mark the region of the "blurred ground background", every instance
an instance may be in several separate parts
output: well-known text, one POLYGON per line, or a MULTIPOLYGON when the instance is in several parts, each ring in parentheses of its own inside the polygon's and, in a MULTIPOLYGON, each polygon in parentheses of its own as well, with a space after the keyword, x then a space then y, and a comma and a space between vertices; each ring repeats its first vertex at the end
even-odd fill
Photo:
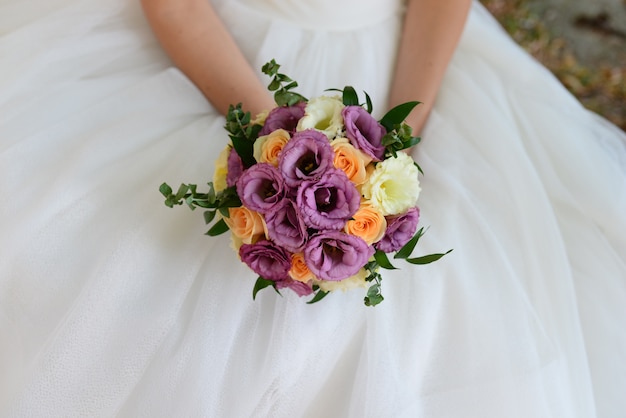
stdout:
POLYGON ((570 91, 588 108, 602 115, 626 131, 626 0, 479 0, 492 13, 515 40, 553 72, 570 91))

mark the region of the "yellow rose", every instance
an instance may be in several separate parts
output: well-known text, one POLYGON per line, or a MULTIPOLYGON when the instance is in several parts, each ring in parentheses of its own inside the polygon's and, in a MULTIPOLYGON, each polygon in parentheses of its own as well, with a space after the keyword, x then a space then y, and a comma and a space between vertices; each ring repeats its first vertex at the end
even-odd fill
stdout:
POLYGON ((325 134, 330 139, 334 139, 343 128, 343 118, 341 113, 344 106, 339 96, 332 97, 324 96, 320 96, 310 100, 305 107, 305 115, 299 121, 296 130, 300 131, 308 129, 315 129, 325 134))
POLYGON ((371 158, 361 151, 357 149, 351 144, 347 138, 339 137, 330 142, 335 152, 334 159, 334 166, 339 169, 345 172, 349 179, 356 185, 362 184, 367 178, 366 166, 371 162, 371 158))
POLYGON ((292 255, 292 266, 289 272, 290 277, 295 280, 305 283, 307 283, 315 277, 306 264, 302 253, 297 253, 292 255))
POLYGON ((363 201, 357 212, 353 215, 352 219, 347 222, 345 228, 346 233, 360 237, 369 245, 379 241, 385 234, 387 223, 385 218, 380 211, 375 208, 372 204, 367 201, 363 201))
POLYGON ((322 291, 326 292, 330 292, 338 290, 346 291, 351 289, 358 288, 367 288, 369 283, 365 280, 369 273, 366 269, 362 268, 357 274, 343 280, 338 281, 322 280, 318 280, 313 282, 318 285, 322 291))
POLYGON ((242 206, 237 208, 229 208, 229 218, 224 217, 223 219, 229 227, 233 235, 240 239, 242 243, 251 244, 257 241, 261 237, 266 235, 266 227, 263 217, 258 213, 242 206))
POLYGON ((363 196, 370 201, 372 205, 380 211, 384 216, 400 214, 405 212, 410 208, 416 206, 417 201, 421 190, 418 177, 419 172, 412 158, 404 152, 399 152, 396 157, 391 157, 377 164, 369 177, 362 186, 361 191, 363 196))
POLYGON ((228 159, 231 149, 231 145, 226 146, 219 155, 215 163, 215 169, 213 177, 213 183, 214 187, 217 192, 221 191, 227 188, 228 161, 228 159))
POLYGON ((288 132, 282 129, 278 129, 267 135, 258 138, 254 143, 254 147, 253 154, 256 161, 260 163, 269 163, 276 167, 278 166, 278 158, 280 153, 285 145, 289 141, 290 137, 288 132))

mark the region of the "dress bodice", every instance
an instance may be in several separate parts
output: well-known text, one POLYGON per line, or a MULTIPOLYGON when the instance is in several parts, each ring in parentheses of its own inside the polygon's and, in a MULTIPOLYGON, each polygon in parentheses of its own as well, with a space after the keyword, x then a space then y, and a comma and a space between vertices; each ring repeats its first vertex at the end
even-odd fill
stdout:
POLYGON ((285 21, 302 28, 333 30, 347 30, 365 26, 382 21, 401 11, 404 0, 316 0, 312 1, 298 0, 212 0, 216 3, 224 3, 225 8, 230 1, 236 1, 248 7, 269 15, 275 19, 285 21))

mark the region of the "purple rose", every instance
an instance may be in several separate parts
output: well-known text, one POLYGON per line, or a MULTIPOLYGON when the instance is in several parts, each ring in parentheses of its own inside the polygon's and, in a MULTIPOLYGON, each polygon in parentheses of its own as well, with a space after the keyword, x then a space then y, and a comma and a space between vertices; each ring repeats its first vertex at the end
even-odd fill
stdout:
POLYGON ((302 182, 297 192, 296 202, 305 223, 309 227, 322 230, 338 230, 343 228, 347 221, 359 210, 361 197, 355 186, 342 170, 334 169, 328 171, 322 179, 302 182))
POLYGON ((305 261, 307 265, 313 274, 320 279, 325 280, 339 281, 355 275, 367 262, 374 253, 373 247, 367 245, 361 238, 338 231, 325 231, 313 236, 306 245, 303 252, 305 261))
POLYGON ((239 178, 236 185, 238 194, 243 204, 250 209, 258 212, 264 215, 282 201, 285 195, 285 190, 282 178, 279 171, 273 166, 267 163, 259 163, 246 170, 239 178))
POLYGON ((387 221, 387 228, 383 237, 380 241, 375 244, 376 249, 387 253, 401 249, 415 234, 419 220, 419 207, 413 207, 404 214, 390 217, 386 217, 387 221))
POLYGON ((313 130, 304 130, 294 134, 291 140, 284 146, 279 157, 279 163, 278 167, 287 185, 293 188, 297 187, 302 181, 307 180, 318 179, 329 169, 333 167, 334 152, 327 138, 323 133, 313 130))
POLYGON ((243 172, 244 168, 243 163, 240 157, 234 148, 231 148, 230 152, 228 156, 227 165, 227 170, 228 170, 226 179, 228 188, 229 187, 235 186, 237 181, 243 172))
POLYGON ((289 288, 299 295, 300 297, 309 295, 313 293, 312 286, 308 284, 294 280, 290 278, 281 281, 277 281, 276 284, 277 289, 289 288))
POLYGON ((259 134, 259 136, 267 135, 278 129, 283 129, 291 133, 295 132, 298 121, 304 116, 306 103, 300 102, 293 106, 283 106, 272 109, 266 118, 264 125, 259 134))
POLYGON ((243 244, 239 250, 239 255, 242 261, 246 264, 256 273, 267 280, 278 281, 285 280, 289 278, 288 274, 291 268, 291 253, 267 240, 263 240, 252 244, 243 244))
POLYGON ((305 244, 307 239, 307 230, 304 222, 295 203, 291 200, 285 199, 271 211, 267 213, 265 219, 269 237, 277 244, 293 252, 300 252, 305 244))
POLYGON ((384 158, 385 148, 382 144, 382 138, 386 133, 386 129, 361 106, 346 106, 342 111, 343 118, 347 136, 353 146, 371 157, 376 161, 380 161, 384 158))

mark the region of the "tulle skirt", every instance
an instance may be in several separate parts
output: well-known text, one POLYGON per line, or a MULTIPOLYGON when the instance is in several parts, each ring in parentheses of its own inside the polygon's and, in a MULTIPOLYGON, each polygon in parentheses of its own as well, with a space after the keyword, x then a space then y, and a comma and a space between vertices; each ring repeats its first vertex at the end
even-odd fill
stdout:
MULTIPOLYGON (((172 66, 157 44, 137 4, 123 1, 70 0, 1 2, 0 9, 0 243, 0 416, 423 417, 620 417, 626 410, 626 147, 626 135, 605 120, 583 109, 545 69, 514 45, 482 7, 475 3, 419 146, 412 153, 423 169, 420 225, 430 227, 417 252, 454 251, 437 263, 383 272, 383 303, 375 308, 364 307, 362 290, 333 293, 314 306, 288 291, 281 297, 268 290, 251 300, 255 274, 239 262, 226 237, 206 238, 202 214, 165 208, 158 190, 160 183, 210 182, 216 157, 227 141, 222 119, 187 78, 172 66)), ((372 95, 376 114, 384 112, 401 21, 401 6, 361 19, 356 27, 311 27, 283 17, 273 1, 262 8, 235 0, 214 4, 255 69, 274 57, 310 98, 349 84, 372 95)), ((317 21, 333 24, 320 9, 317 21)))

